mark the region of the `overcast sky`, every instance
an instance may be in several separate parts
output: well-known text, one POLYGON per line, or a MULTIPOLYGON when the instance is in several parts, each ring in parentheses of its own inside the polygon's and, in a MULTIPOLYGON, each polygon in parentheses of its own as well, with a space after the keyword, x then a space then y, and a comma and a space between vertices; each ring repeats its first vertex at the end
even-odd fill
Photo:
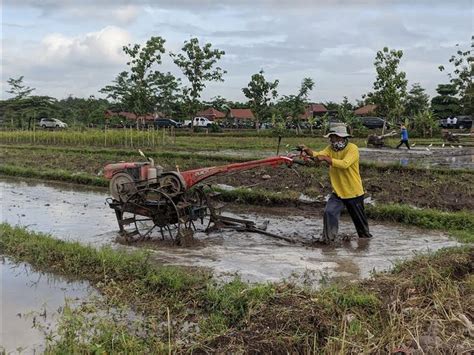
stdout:
MULTIPOLYGON (((279 94, 295 93, 304 77, 311 77, 317 83, 309 99, 316 102, 339 101, 346 95, 353 101, 371 90, 375 77, 373 62, 377 51, 386 46, 404 51, 401 67, 407 74, 409 86, 418 81, 432 97, 438 84, 447 81, 446 73, 439 72, 438 65, 447 64, 458 43, 464 49, 468 49, 473 31, 474 7, 473 0, 348 1, 340 0, 163 0, 93 0, 2 0, 2 98, 8 98, 6 79, 23 75, 25 84, 38 89, 33 93, 62 98, 72 95, 77 97, 100 96, 98 90, 111 82, 127 65, 121 46, 131 43, 143 43, 152 36, 160 36, 166 39, 166 51, 178 52, 185 40, 196 37, 202 42, 209 42, 226 53, 219 65, 227 71, 224 83, 209 83, 202 96, 206 99, 219 95, 232 100, 245 101, 241 89, 247 85, 251 75, 263 69, 268 79, 280 79, 279 94)), ((179 71, 166 57, 162 69, 178 75, 179 71)))

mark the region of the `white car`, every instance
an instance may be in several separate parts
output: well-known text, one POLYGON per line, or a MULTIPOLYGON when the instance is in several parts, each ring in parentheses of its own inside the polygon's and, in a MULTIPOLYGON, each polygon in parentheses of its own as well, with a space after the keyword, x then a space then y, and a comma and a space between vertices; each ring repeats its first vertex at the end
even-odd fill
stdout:
POLYGON ((205 117, 194 117, 193 122, 190 121, 192 120, 186 120, 184 123, 185 126, 190 127, 192 126, 197 127, 205 127, 209 128, 213 123, 214 122, 205 117))
POLYGON ((57 119, 53 118, 42 118, 39 123, 39 126, 45 129, 48 128, 67 128, 67 124, 57 119))

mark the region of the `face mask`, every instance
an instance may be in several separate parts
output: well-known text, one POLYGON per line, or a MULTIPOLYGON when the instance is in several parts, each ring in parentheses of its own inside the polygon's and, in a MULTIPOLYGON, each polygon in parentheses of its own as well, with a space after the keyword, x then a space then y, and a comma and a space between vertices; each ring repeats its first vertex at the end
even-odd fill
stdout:
POLYGON ((344 149, 347 145, 348 141, 347 139, 342 140, 344 141, 340 141, 331 143, 331 146, 334 151, 340 151, 344 149))

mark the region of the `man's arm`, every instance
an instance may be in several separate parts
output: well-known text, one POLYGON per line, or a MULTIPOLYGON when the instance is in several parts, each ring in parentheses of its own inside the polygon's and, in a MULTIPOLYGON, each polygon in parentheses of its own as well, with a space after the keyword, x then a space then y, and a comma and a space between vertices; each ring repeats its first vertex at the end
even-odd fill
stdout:
POLYGON ((348 151, 343 159, 331 159, 331 165, 336 168, 345 169, 347 169, 359 159, 359 152, 357 147, 356 146, 352 146, 348 151))
POLYGON ((330 154, 329 149, 330 147, 328 146, 324 149, 321 151, 315 151, 310 148, 306 147, 304 144, 298 145, 298 149, 302 151, 306 154, 311 157, 316 158, 315 161, 320 162, 320 161, 324 161, 328 162, 329 165, 332 165, 332 158, 328 155, 330 154))

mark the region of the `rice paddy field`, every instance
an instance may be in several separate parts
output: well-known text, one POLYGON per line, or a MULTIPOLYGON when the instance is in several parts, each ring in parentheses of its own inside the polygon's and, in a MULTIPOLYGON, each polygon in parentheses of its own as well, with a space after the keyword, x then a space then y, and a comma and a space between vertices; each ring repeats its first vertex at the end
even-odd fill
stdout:
POLYGON ((360 353, 468 353, 474 349, 474 280, 473 276, 474 256, 474 142, 469 136, 453 146, 438 138, 414 138, 412 151, 394 149, 397 139, 387 140, 384 148, 367 147, 365 138, 351 139, 360 149, 360 169, 365 191, 366 208, 374 239, 366 241, 357 240, 352 223, 345 213, 341 219, 341 230, 350 240, 330 247, 312 243, 321 232, 325 200, 331 192, 327 166, 314 164, 255 168, 230 174, 221 174, 206 180, 206 188, 214 191, 230 216, 268 223, 268 231, 298 240, 294 244, 241 230, 217 230, 212 233, 196 232, 192 242, 179 246, 160 239, 137 243, 122 243, 114 213, 105 202, 109 194, 104 168, 108 163, 145 161, 139 149, 167 171, 183 172, 193 169, 231 164, 289 154, 299 143, 321 150, 328 140, 315 135, 285 136, 280 141, 270 132, 247 132, 203 133, 129 130, 39 131, 0 131, 0 178, 3 214, 0 229, 0 253, 2 257, 3 289, 25 297, 10 297, 2 291, 2 351, 61 353, 360 353), (39 303, 25 296, 32 292, 36 284, 39 303))

